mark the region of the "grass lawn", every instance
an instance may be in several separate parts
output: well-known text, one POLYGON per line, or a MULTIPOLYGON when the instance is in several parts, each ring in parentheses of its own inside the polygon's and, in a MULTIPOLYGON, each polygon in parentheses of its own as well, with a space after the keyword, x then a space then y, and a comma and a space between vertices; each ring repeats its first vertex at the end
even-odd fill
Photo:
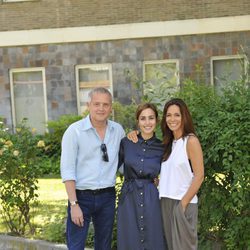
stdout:
MULTIPOLYGON (((39 180, 39 189, 38 193, 39 195, 38 204, 32 206, 32 222, 35 226, 35 234, 31 235, 27 233, 26 238, 40 239, 53 242, 61 243, 65 243, 65 225, 66 215, 67 201, 67 197, 64 185, 60 178, 43 178, 39 180)), ((93 229, 90 228, 89 236, 87 240, 87 245, 92 246, 93 244, 93 229)), ((0 233, 8 233, 8 230, 4 225, 1 215, 0 217, 0 233)), ((207 245, 199 246, 199 250, 209 250, 214 248, 209 245, 210 243, 207 245)), ((121 180, 118 176, 117 183, 121 185, 121 180)))
POLYGON ((34 223, 36 227, 36 232, 34 237, 50 241, 55 241, 61 243, 65 241, 65 234, 64 236, 65 228, 65 224, 67 201, 67 197, 64 185, 60 178, 54 178, 52 179, 39 179, 39 202, 38 206, 34 207, 33 214, 34 212, 34 223))
MULTIPOLYGON (((40 239, 53 242, 61 243, 65 243, 65 224, 67 212, 66 213, 67 205, 67 197, 64 185, 60 178, 42 178, 38 180, 39 182, 39 188, 38 192, 39 196, 38 200, 38 204, 33 204, 31 211, 32 218, 32 222, 35 227, 35 232, 32 236, 29 232, 24 236, 32 239, 40 239)), ((93 228, 94 227, 90 226, 89 234, 86 243, 88 246, 92 246, 93 242, 93 228)), ((3 222, 2 217, 0 217, 0 233, 9 233, 3 222)), ((121 185, 121 180, 119 176, 117 179, 117 183, 121 185)))
MULTIPOLYGON (((38 204, 32 206, 31 212, 33 217, 32 222, 35 226, 35 234, 31 235, 27 234, 26 237, 31 238, 41 239, 51 241, 63 243, 65 242, 65 234, 64 236, 65 228, 66 209, 67 203, 67 198, 65 188, 60 178, 43 178, 39 180, 39 190, 38 192, 39 196, 38 200, 38 204)), ((8 232, 6 228, 3 223, 1 216, 0 219, 0 233, 6 233, 8 232)))

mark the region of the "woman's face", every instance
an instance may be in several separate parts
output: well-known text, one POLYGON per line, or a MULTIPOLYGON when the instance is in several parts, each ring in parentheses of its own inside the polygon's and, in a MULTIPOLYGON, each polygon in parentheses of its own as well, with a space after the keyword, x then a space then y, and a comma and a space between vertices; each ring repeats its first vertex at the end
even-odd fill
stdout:
POLYGON ((157 123, 157 121, 155 113, 151 108, 146 108, 148 109, 143 110, 139 116, 138 120, 138 124, 139 128, 141 131, 142 137, 146 139, 152 137, 157 123))
POLYGON ((167 125, 171 131, 175 134, 178 134, 180 137, 182 134, 182 118, 179 106, 175 105, 172 105, 168 107, 166 114, 166 121, 167 125))

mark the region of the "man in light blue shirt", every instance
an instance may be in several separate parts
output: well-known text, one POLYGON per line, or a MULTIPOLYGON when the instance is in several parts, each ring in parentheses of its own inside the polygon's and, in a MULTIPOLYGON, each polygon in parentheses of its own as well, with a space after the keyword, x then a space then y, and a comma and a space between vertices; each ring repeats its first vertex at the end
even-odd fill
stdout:
POLYGON ((117 123, 107 119, 112 111, 112 97, 109 91, 104 88, 96 88, 90 92, 88 105, 89 111, 89 115, 85 118, 70 125, 63 135, 62 143, 61 166, 61 173, 62 179, 65 184, 69 202, 68 204, 67 235, 67 245, 70 250, 79 250, 84 248, 90 221, 92 219, 95 231, 95 250, 111 250, 111 240, 115 209, 115 184, 120 142, 125 135, 123 128, 117 123))

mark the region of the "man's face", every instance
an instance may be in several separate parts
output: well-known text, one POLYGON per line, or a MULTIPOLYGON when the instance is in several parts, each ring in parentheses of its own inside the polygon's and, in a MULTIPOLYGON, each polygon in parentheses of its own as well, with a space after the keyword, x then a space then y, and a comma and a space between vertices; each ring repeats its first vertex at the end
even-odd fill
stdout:
POLYGON ((93 95, 89 103, 88 104, 88 108, 90 113, 90 117, 92 122, 98 122, 96 123, 102 122, 106 122, 112 110, 112 101, 109 95, 108 94, 100 93, 93 93, 93 95))

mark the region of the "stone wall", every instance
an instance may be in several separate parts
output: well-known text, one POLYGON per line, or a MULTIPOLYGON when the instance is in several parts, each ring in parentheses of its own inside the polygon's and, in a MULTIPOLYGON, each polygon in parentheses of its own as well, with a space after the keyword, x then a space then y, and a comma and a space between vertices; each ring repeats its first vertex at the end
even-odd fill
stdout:
POLYGON ((136 23, 144 22, 176 20, 195 19, 217 17, 248 15, 250 14, 250 0, 209 0, 191 0, 187 1, 181 0, 148 0, 142 1, 126 0, 106 0, 98 1, 76 0, 37 0, 25 2, 17 2, 7 3, 0 0, 0 31, 4 31, 55 28, 68 27, 91 26, 115 24, 136 23))
POLYGON ((186 36, 124 40, 96 42, 44 45, 9 47, 0 48, 0 115, 6 118, 8 124, 12 125, 11 111, 10 88, 9 69, 16 68, 45 67, 48 111, 48 116, 49 120, 57 119, 62 114, 77 114, 75 65, 108 63, 112 64, 112 71, 114 98, 123 103, 129 103, 131 96, 131 81, 123 71, 127 68, 140 79, 142 79, 143 61, 170 59, 178 59, 180 63, 180 81, 188 77, 199 82, 203 82, 210 83, 210 58, 213 56, 235 55, 244 53, 250 57, 250 31, 248 32, 241 32, 218 34, 186 36), (196 70, 197 64, 202 70, 202 74, 198 74, 196 70))

